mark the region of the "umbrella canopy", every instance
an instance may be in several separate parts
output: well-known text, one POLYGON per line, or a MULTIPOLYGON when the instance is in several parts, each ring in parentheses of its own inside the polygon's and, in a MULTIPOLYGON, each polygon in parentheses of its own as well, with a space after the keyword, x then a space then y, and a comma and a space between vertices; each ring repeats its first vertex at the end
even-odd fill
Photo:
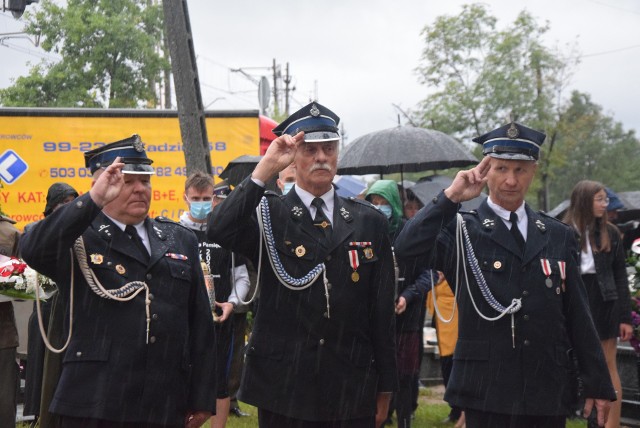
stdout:
POLYGON ((336 176, 333 182, 336 184, 336 193, 340 196, 347 198, 352 197, 356 197, 366 190, 367 184, 361 180, 351 176, 347 175, 341 176, 336 176))
MULTIPOLYGON (((453 179, 449 177, 440 175, 434 175, 420 179, 413 187, 408 188, 408 193, 413 193, 423 205, 427 204, 441 191, 447 187, 452 183, 453 179)), ((463 202, 460 207, 464 210, 472 210, 477 209, 480 205, 487 197, 486 193, 481 193, 479 196, 471 200, 463 202)))
POLYGON ((415 172, 468 166, 478 164, 477 159, 466 150, 464 146, 452 137, 439 131, 408 126, 401 126, 367 134, 356 139, 345 148, 338 161, 338 174, 386 174, 398 172, 415 172))
POLYGON ((252 173, 255 167, 262 158, 262 156, 242 155, 229 162, 225 168, 219 175, 219 177, 225 179, 230 185, 236 186, 252 173))

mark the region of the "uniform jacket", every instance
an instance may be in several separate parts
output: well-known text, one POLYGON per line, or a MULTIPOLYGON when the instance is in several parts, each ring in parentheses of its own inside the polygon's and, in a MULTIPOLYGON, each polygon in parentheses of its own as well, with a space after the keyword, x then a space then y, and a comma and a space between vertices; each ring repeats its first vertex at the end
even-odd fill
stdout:
MULTIPOLYGON (((592 322, 577 262, 577 244, 572 230, 557 220, 535 213, 527 206, 528 226, 525 250, 522 256, 508 228, 485 202, 474 212, 464 214, 465 224, 481 270, 492 294, 504 306, 509 306, 514 298, 522 299, 522 308, 514 314, 515 334, 512 340, 511 316, 507 315, 496 321, 483 320, 473 307, 462 270, 456 275, 455 215, 459 207, 441 193, 409 222, 396 242, 396 252, 401 257, 421 259, 424 264, 442 271, 454 289, 456 278, 460 280, 458 291, 459 336, 454 355, 454 365, 444 399, 459 407, 506 414, 545 415, 569 415, 576 393, 572 371, 572 353, 576 355, 584 387, 584 397, 616 400, 598 338, 592 322), (551 270, 548 282, 540 260, 548 260, 551 270), (566 280, 562 280, 558 262, 566 262, 566 280)), ((467 268, 472 296, 480 311, 487 317, 496 317, 499 313, 490 307, 481 294, 471 271, 467 268)))
MULTIPOLYGON (((394 342, 394 286, 392 257, 385 217, 368 203, 335 197, 332 241, 327 243, 321 228, 314 226, 310 214, 293 189, 285 197, 267 193, 275 246, 286 271, 294 278, 303 277, 317 265, 324 262, 329 285, 329 314, 322 275, 308 288, 302 291, 289 290, 277 280, 265 251, 260 270, 260 296, 255 323, 249 344, 239 397, 242 401, 278 414, 310 421, 336 420, 364 417, 375 414, 375 393, 395 390, 397 382, 394 342), (359 258, 358 281, 354 283, 349 262, 349 250, 359 258)), ((215 208, 209 222, 208 237, 224 247, 245 254, 258 266, 259 232, 255 210, 265 191, 248 178, 233 190, 227 199, 215 208)))
POLYGON ((618 300, 620 323, 624 323, 631 324, 631 316, 630 297, 625 257, 622 242, 618 228, 613 225, 607 224, 608 230, 611 241, 611 251, 607 252, 594 252, 593 254, 599 288, 604 301, 609 301, 618 300))
POLYGON ((51 407, 52 412, 70 416, 122 421, 181 425, 188 410, 214 411, 215 407, 214 329, 198 255, 198 245, 195 235, 187 229, 166 219, 147 219, 145 223, 151 247, 150 262, 146 263, 126 234, 105 216, 87 193, 57 210, 29 230, 21 241, 21 253, 28 265, 57 282, 62 297, 69 300, 72 275, 74 283, 73 330, 70 343, 64 357, 62 372, 51 407), (146 339, 145 292, 140 293, 132 301, 122 302, 100 297, 90 289, 79 268, 75 256, 73 274, 70 267, 70 247, 79 235, 83 237, 89 266, 106 289, 117 289, 132 281, 145 281, 150 289, 150 327, 148 345, 146 339))

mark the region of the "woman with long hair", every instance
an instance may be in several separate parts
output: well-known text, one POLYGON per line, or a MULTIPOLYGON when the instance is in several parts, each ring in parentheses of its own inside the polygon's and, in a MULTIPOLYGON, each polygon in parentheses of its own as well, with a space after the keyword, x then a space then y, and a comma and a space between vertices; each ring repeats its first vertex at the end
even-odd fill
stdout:
POLYGON ((579 236, 580 248, 580 266, 582 277, 587 293, 593 320, 600 339, 610 374, 617 396, 617 401, 612 404, 606 427, 620 427, 620 420, 622 391, 621 384, 616 365, 616 357, 617 337, 624 341, 629 340, 632 334, 630 299, 623 246, 620 232, 617 227, 607 221, 607 208, 609 201, 604 185, 596 181, 583 180, 576 184, 571 194, 570 205, 563 221, 574 228, 579 236))

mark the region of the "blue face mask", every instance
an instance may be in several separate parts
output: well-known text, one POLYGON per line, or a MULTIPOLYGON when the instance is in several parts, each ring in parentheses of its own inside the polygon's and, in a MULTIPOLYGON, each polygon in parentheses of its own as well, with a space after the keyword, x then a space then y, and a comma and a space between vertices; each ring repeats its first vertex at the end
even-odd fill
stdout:
POLYGON ((190 213, 192 217, 196 219, 201 220, 205 219, 212 210, 212 201, 199 201, 197 202, 190 202, 190 213))
POLYGON ((392 216, 392 207, 389 205, 376 205, 376 209, 377 207, 389 220, 392 216))
POLYGON ((285 184, 284 182, 284 187, 282 191, 282 192, 285 196, 293 187, 295 183, 293 182, 286 182, 285 184))

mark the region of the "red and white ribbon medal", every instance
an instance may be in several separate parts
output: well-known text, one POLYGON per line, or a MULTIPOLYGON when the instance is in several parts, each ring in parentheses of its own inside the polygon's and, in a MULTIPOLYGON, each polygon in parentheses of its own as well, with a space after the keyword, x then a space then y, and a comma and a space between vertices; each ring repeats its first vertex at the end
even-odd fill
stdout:
POLYGON ((543 272, 546 277, 545 284, 547 288, 552 288, 553 286, 553 282, 550 276, 551 274, 551 267, 550 263, 548 259, 540 259, 543 272))
POLYGON ((357 270, 359 266, 359 262, 358 251, 356 250, 349 250, 348 252, 350 265, 353 270, 352 274, 351 275, 351 279, 354 283, 359 281, 359 274, 357 270))
POLYGON ((565 292, 566 290, 565 282, 566 278, 566 262, 564 261, 558 261, 559 271, 560 269, 560 274, 562 282, 562 291, 565 292))

